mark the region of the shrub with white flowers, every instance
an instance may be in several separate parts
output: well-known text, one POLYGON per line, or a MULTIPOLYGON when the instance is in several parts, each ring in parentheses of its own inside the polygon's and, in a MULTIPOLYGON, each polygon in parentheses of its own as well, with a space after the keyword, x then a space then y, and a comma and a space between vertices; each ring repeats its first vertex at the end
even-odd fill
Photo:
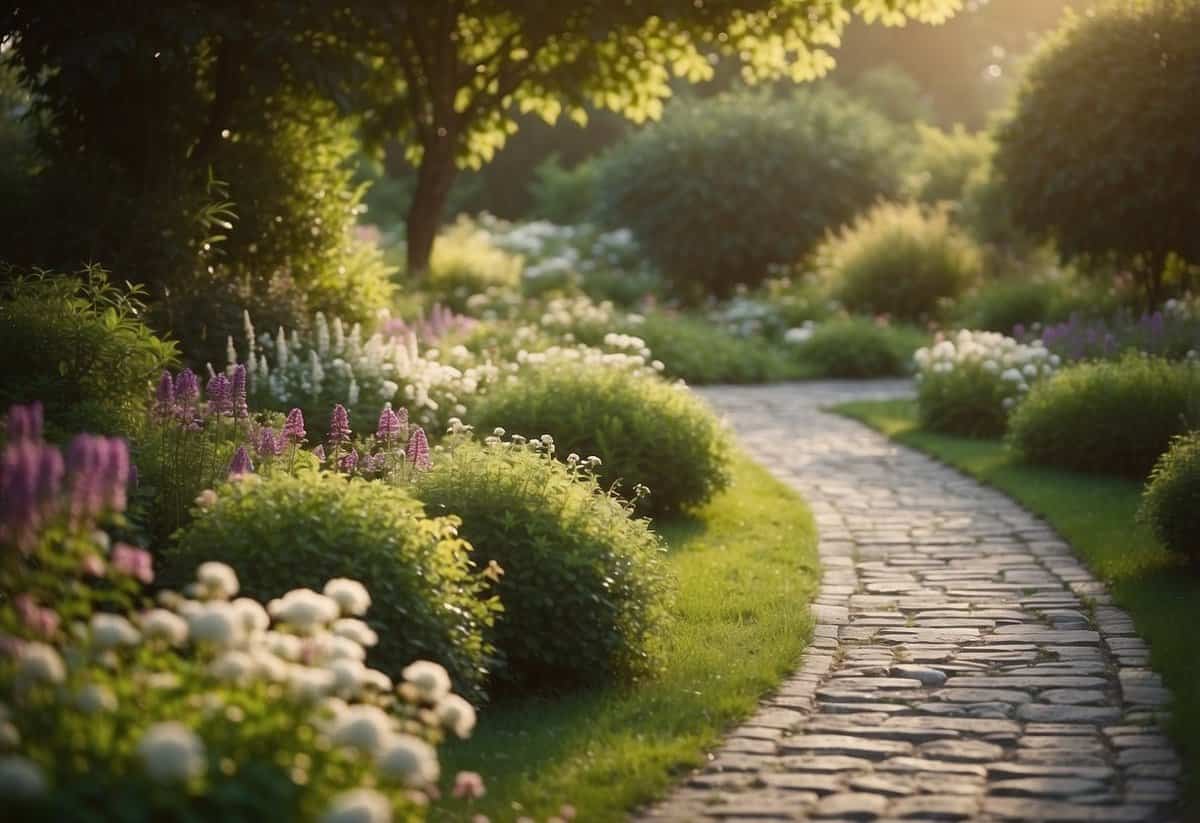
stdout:
POLYGON ((1039 341, 1023 344, 1012 338, 995 332, 961 330, 951 338, 941 339, 932 346, 919 349, 914 356, 918 371, 918 406, 922 426, 931 430, 975 436, 995 436, 1005 432, 1009 413, 1036 382, 1047 378, 1059 368, 1062 360, 1039 341))

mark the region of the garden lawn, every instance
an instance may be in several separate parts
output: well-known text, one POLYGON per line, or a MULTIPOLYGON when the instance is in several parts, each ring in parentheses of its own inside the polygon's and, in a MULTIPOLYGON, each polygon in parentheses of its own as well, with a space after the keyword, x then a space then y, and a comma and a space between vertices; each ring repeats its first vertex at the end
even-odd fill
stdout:
MULTIPOLYGON (((732 486, 689 517, 661 522, 656 526, 670 546, 670 566, 678 585, 673 619, 656 641, 663 661, 661 674, 630 686, 600 690, 553 699, 533 699, 483 708, 473 738, 445 750, 443 770, 469 769, 481 772, 489 792, 474 808, 503 822, 525 813, 542 820, 567 802, 576 807, 581 821, 622 821, 632 808, 658 796, 683 772, 702 763, 706 753, 732 725, 751 714, 760 698, 793 669, 811 634, 808 605, 819 583, 815 525, 801 498, 740 453, 734 460, 732 486)), ((432 819, 453 820, 458 812, 440 811, 432 819)))
POLYGON ((1174 714, 1169 730, 1184 756, 1189 807, 1200 810, 1200 684, 1200 602, 1200 578, 1173 558, 1136 519, 1142 485, 1132 480, 1023 465, 1001 440, 977 440, 920 431, 915 400, 898 401, 849 403, 836 408, 837 412, 861 421, 893 439, 931 455, 1004 492, 1049 521, 1106 584, 1115 602, 1132 614, 1139 634, 1151 644, 1152 667, 1162 674, 1175 696, 1174 714))

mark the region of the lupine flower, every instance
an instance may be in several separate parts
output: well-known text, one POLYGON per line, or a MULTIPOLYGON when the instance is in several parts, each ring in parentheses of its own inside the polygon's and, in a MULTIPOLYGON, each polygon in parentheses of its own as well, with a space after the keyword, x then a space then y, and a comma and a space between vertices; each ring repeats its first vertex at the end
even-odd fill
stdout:
POLYGON ((121 572, 137 579, 144 583, 150 583, 154 580, 153 562, 151 554, 146 551, 124 543, 117 543, 112 550, 110 561, 113 568, 121 572))
POLYGON ((415 468, 424 470, 431 468, 432 464, 430 459, 428 441, 423 428, 417 427, 410 437, 406 449, 406 458, 415 468))
POLYGON ((224 374, 216 373, 208 382, 206 389, 209 403, 210 411, 218 415, 232 412, 232 405, 231 384, 224 374))
POLYGON ((249 455, 244 446, 239 446, 237 450, 234 454, 230 462, 227 473, 229 478, 245 475, 253 472, 254 468, 249 455))
POLYGON ((244 365, 238 364, 234 370, 230 393, 233 414, 236 419, 243 419, 249 416, 247 401, 247 373, 244 365))
POLYGON ((130 467, 127 443, 121 439, 82 434, 74 438, 68 450, 67 466, 70 477, 70 516, 73 525, 77 527, 97 516, 107 509, 118 512, 125 509, 130 467))
POLYGON ((305 439, 306 435, 304 420, 302 412, 299 408, 293 408, 288 412, 283 429, 283 437, 290 443, 294 445, 300 443, 305 439))
POLYGON ((343 405, 338 404, 334 407, 331 417, 330 428, 328 438, 330 442, 337 443, 349 442, 351 431, 348 414, 343 405))
POLYGON ((24 441, 36 442, 41 440, 43 427, 43 406, 39 400, 26 405, 14 405, 9 408, 7 415, 6 430, 9 444, 13 444, 24 441))
POLYGON ((272 428, 263 426, 259 431, 254 444, 255 451, 260 458, 267 458, 281 455, 285 447, 284 438, 272 428))
POLYGON ((36 540, 37 531, 57 503, 61 491, 64 471, 62 457, 57 448, 28 440, 10 444, 5 450, 0 475, 0 538, 13 541, 21 551, 29 551, 36 540))
POLYGON ((356 449, 351 449, 349 452, 339 458, 338 463, 338 470, 348 474, 353 473, 358 464, 359 456, 356 449))
POLYGON ((174 387, 174 381, 169 371, 163 370, 156 391, 155 414, 164 418, 172 414, 175 408, 176 399, 174 387))
POLYGON ((404 439, 407 427, 407 410, 401 409, 403 419, 392 409, 391 404, 387 403, 382 410, 379 417, 376 435, 377 439, 387 442, 404 439))
POLYGON ((200 382, 191 368, 187 368, 175 376, 175 401, 182 408, 192 408, 200 399, 200 382))

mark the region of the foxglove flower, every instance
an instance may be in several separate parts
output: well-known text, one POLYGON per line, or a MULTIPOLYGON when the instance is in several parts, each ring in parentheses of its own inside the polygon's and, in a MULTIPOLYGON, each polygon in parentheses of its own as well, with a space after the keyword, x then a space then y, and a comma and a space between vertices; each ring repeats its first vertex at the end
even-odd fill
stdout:
POLYGON ((351 431, 348 414, 345 408, 340 404, 336 404, 332 413, 328 439, 335 444, 349 442, 351 431))
POLYGON ((43 406, 39 400, 27 405, 14 405, 9 408, 7 415, 6 431, 9 443, 17 443, 23 441, 36 442, 41 440, 43 425, 43 406))
POLYGON ((415 468, 423 470, 431 468, 432 464, 430 460, 428 441, 423 428, 417 427, 412 433, 406 448, 406 458, 415 468))
POLYGON ((227 474, 231 478, 251 473, 253 473, 254 468, 249 455, 244 446, 239 446, 232 458, 229 465, 227 474))
POLYGON ((259 431, 255 443, 255 450, 259 458, 267 458, 282 455, 285 445, 284 438, 271 427, 262 427, 259 431))
POLYGON ((404 439, 407 433, 407 410, 402 409, 399 415, 392 409, 391 404, 387 402, 380 414, 377 427, 376 438, 387 443, 404 439))
POLYGON ((37 530, 51 511, 61 491, 63 472, 62 456, 56 448, 42 444, 25 441, 10 444, 5 450, 0 475, 0 539, 11 540, 23 551, 30 551, 36 540, 37 530))
POLYGON ((283 429, 283 436, 286 441, 294 445, 300 443, 305 439, 306 435, 304 419, 301 409, 297 408, 293 408, 288 412, 283 429))
POLYGON ((245 366, 238 364, 234 370, 230 393, 233 414, 236 419, 245 419, 249 414, 247 402, 247 374, 245 366))
POLYGON ((351 449, 348 453, 340 457, 338 461, 338 469, 342 472, 348 474, 353 473, 358 464, 359 456, 356 449, 351 449))
POLYGON ((167 418, 174 410, 176 400, 174 386, 174 381, 169 371, 163 370, 156 391, 155 414, 161 418, 167 418))

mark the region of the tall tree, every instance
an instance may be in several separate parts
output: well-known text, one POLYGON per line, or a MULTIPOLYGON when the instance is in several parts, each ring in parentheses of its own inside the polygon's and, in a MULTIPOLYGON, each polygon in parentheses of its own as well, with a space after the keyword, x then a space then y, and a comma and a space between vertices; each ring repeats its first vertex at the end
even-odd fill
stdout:
POLYGON ((548 3, 543 0, 424 0, 370 12, 376 44, 373 96, 384 102, 367 113, 365 123, 378 135, 402 131, 418 171, 416 189, 407 219, 408 267, 416 273, 427 268, 433 241, 457 169, 485 164, 517 128, 517 114, 533 112, 552 122, 562 115, 584 121, 588 105, 617 112, 636 122, 657 118, 671 92, 672 77, 701 82, 712 75, 711 56, 718 55, 739 59, 743 76, 748 82, 784 78, 803 81, 819 76, 833 66, 832 52, 853 16, 897 26, 911 20, 939 24, 961 8, 962 0, 580 0, 548 3))

